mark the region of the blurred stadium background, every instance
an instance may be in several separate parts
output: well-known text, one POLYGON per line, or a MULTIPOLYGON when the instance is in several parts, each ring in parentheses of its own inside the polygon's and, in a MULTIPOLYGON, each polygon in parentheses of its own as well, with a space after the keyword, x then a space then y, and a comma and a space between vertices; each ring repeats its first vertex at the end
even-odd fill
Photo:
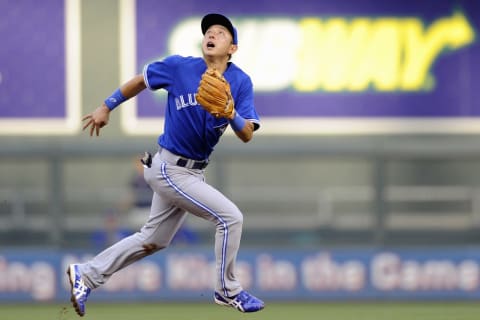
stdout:
MULTIPOLYGON (((376 301, 430 301, 477 302, 480 297, 480 102, 480 45, 478 39, 480 23, 480 1, 470 0, 308 1, 242 1, 238 3, 218 1, 88 0, 44 0, 40 8, 34 0, 0 1, 0 278, 0 318, 19 320, 20 304, 54 304, 46 313, 46 319, 69 299, 63 271, 69 261, 86 259, 117 239, 136 230, 141 224, 150 195, 138 180, 137 161, 146 150, 155 151, 157 135, 161 133, 164 95, 145 92, 113 113, 109 125, 98 139, 81 132, 81 115, 90 111, 125 80, 140 71, 146 62, 171 54, 198 55, 201 38, 199 20, 207 12, 221 12, 231 17, 239 31, 239 52, 232 60, 251 74, 256 90, 256 104, 263 126, 251 143, 244 145, 228 132, 218 147, 207 171, 207 180, 230 197, 244 212, 245 223, 239 267, 244 286, 269 302, 294 302, 298 304, 275 304, 264 319, 287 319, 303 310, 306 318, 323 311, 334 319, 368 318, 397 319, 384 315, 394 308, 401 318, 418 319, 395 309, 414 310, 421 305, 386 305, 380 310, 361 312, 376 301), (352 313, 342 315, 336 302, 350 302, 352 313)), ((171 247, 123 271, 90 299, 100 303, 138 302, 137 310, 145 310, 144 302, 189 303, 193 310, 203 310, 203 302, 210 303, 213 227, 195 217, 189 218, 171 247)), ((472 319, 479 309, 469 304, 454 317, 434 303, 421 319, 472 319)), ((221 312, 204 319, 234 318, 221 312)), ((188 319, 202 311, 177 317, 188 319)), ((94 306, 104 318, 102 305, 94 306)))

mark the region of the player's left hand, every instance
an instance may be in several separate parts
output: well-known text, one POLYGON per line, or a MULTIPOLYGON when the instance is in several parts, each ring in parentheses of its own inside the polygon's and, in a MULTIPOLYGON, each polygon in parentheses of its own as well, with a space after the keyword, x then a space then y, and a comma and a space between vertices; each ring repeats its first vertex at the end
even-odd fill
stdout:
POLYGON ((82 131, 90 127, 90 136, 93 136, 94 130, 97 136, 99 136, 101 128, 108 124, 110 110, 107 106, 103 104, 103 105, 95 109, 92 113, 85 115, 82 119, 82 121, 88 121, 84 125, 82 131))
POLYGON ((202 76, 197 92, 196 97, 197 102, 208 112, 217 118, 224 118, 233 119, 235 114, 234 105, 234 101, 230 90, 230 86, 227 80, 222 76, 218 70, 209 67, 202 76))

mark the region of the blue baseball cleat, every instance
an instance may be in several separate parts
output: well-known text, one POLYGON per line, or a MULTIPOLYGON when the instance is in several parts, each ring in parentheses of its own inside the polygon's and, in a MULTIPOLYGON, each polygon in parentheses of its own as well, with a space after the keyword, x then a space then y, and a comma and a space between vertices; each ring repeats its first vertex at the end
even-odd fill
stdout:
POLYGON ((69 277, 69 281, 71 286, 71 301, 76 311, 79 316, 85 316, 85 305, 88 297, 91 291, 91 289, 86 286, 79 272, 78 265, 74 264, 70 264, 67 270, 67 273, 69 277))
POLYGON ((264 307, 264 302, 252 295, 245 291, 241 291, 238 295, 230 298, 229 297, 225 297, 216 292, 215 292, 214 296, 214 300, 217 304, 225 306, 230 306, 236 309, 241 312, 256 312, 262 310, 264 307))

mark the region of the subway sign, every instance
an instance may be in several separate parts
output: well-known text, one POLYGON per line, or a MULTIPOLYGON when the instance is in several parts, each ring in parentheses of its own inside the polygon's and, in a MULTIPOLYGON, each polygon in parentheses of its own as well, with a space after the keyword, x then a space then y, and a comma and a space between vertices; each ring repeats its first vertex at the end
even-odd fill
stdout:
MULTIPOLYGON (((312 17, 308 16, 299 18, 280 17, 276 18, 260 17, 241 17, 234 20, 239 31, 240 49, 234 56, 234 62, 246 69, 253 79, 257 92, 277 92, 285 90, 292 90, 300 93, 321 91, 328 92, 350 91, 354 92, 377 91, 382 92, 401 91, 430 91, 434 89, 436 80, 431 71, 433 64, 439 60, 442 55, 453 54, 457 51, 474 43, 475 33, 473 27, 462 12, 458 11, 446 16, 442 16, 427 24, 419 17, 312 17)), ((201 41, 198 30, 198 18, 191 18, 181 22, 171 31, 167 49, 169 53, 181 52, 185 55, 201 55, 200 45, 201 41)))
MULTIPOLYGON (((478 34, 480 26, 480 2, 446 0, 441 2, 430 0, 420 1, 391 1, 378 3, 374 6, 367 0, 345 1, 349 5, 338 6, 335 1, 290 1, 279 3, 272 0, 266 0, 261 7, 248 3, 222 3, 222 12, 231 17, 239 32, 239 49, 231 59, 252 77, 255 93, 255 104, 263 125, 258 134, 283 134, 298 135, 321 134, 480 134, 480 92, 474 87, 480 80, 480 45, 478 34)), ((124 33, 121 39, 122 61, 122 81, 141 71, 145 64, 173 54, 201 56, 201 35, 199 24, 205 10, 215 11, 221 1, 214 0, 200 11, 182 12, 179 7, 178 15, 172 15, 162 9, 162 5, 152 0, 122 2, 120 13, 124 33)), ((129 102, 130 107, 122 109, 122 126, 128 134, 156 135, 161 133, 167 93, 161 91, 146 92, 129 102)))

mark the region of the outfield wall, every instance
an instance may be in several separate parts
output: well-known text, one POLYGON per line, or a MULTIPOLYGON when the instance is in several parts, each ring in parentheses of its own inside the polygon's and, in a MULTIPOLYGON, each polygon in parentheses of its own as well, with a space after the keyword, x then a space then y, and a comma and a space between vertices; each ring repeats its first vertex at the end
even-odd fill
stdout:
MULTIPOLYGON (((480 299, 480 248, 446 248, 441 249, 375 250, 360 249, 324 250, 242 250, 238 258, 237 271, 244 288, 267 300, 424 300, 475 300, 480 299)), ((214 274, 214 264, 212 251, 203 249, 167 249, 128 267, 113 276, 107 284, 92 293, 91 301, 171 301, 184 300, 201 301, 211 299, 214 274)), ((63 302, 69 299, 67 278, 64 271, 69 263, 88 259, 91 255, 85 252, 25 251, 3 251, 0 256, 0 302, 63 302)))

